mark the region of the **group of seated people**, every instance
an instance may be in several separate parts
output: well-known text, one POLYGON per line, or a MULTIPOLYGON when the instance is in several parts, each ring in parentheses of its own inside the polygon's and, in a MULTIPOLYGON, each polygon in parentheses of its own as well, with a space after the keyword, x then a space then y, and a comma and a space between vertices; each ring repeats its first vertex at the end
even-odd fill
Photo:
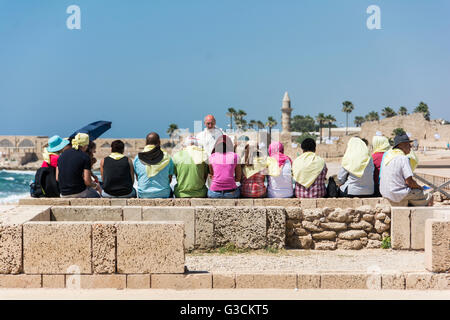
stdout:
MULTIPOLYGON (((269 145, 268 154, 261 150, 256 142, 245 140, 241 153, 228 135, 223 134, 218 137, 210 153, 204 150, 201 142, 194 136, 186 137, 182 149, 171 156, 161 148, 160 138, 157 133, 151 132, 146 137, 146 147, 132 160, 124 155, 124 143, 118 139, 111 143, 111 154, 100 161, 101 184, 90 170, 94 162, 92 145, 87 134, 80 133, 70 142, 56 136, 51 138, 43 166, 55 166, 61 197, 71 198, 96 198, 100 197, 115 198, 205 198, 292 198, 321 198, 327 196, 327 177, 328 169, 323 159, 316 154, 316 142, 308 137, 301 144, 302 154, 293 161, 290 157, 284 154, 283 144, 277 141, 269 145), (172 191, 171 182, 174 175, 177 183, 172 191), (137 190, 133 187, 136 178, 137 190)), ((431 195, 426 193, 413 179, 413 171, 417 163, 417 158, 411 150, 411 141, 407 135, 395 136, 393 148, 386 137, 378 136, 373 137, 373 154, 371 155, 366 142, 356 137, 350 138, 337 177, 337 197, 369 197, 382 195, 394 203, 407 200, 410 205, 422 206, 431 205, 431 195)))

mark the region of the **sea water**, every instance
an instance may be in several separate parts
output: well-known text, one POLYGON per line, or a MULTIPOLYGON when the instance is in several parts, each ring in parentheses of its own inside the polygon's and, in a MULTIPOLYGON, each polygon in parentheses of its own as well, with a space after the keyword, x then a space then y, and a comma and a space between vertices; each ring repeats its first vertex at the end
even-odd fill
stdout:
POLYGON ((20 198, 26 197, 30 195, 30 184, 34 179, 35 171, 18 171, 0 170, 0 204, 17 203, 20 198))

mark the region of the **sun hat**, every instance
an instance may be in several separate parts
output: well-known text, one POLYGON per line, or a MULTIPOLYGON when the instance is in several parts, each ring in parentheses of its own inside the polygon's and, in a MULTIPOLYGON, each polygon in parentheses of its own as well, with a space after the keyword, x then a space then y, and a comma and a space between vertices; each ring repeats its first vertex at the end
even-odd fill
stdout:
POLYGON ((407 142, 413 142, 413 140, 410 140, 410 139, 407 134, 401 134, 403 135, 399 135, 395 136, 394 141, 394 147, 398 146, 400 143, 407 142))
POLYGON ((70 143, 69 142, 69 141, 65 139, 62 139, 60 136, 56 135, 55 135, 48 140, 48 146, 47 151, 50 152, 56 152, 61 150, 70 143))

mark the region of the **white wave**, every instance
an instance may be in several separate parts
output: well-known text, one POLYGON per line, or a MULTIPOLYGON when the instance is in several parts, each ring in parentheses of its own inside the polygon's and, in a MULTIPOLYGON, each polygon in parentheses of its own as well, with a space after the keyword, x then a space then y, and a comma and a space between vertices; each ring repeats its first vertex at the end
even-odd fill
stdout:
POLYGON ((0 198, 0 204, 11 204, 18 203, 19 199, 21 199, 29 196, 29 193, 25 193, 21 194, 16 194, 10 195, 4 198, 0 198))
POLYGON ((1 179, 3 179, 4 180, 13 181, 16 179, 13 177, 6 177, 1 179))
POLYGON ((0 172, 10 173, 15 174, 20 174, 35 175, 36 171, 27 171, 23 170, 25 171, 17 170, 1 170, 0 172))

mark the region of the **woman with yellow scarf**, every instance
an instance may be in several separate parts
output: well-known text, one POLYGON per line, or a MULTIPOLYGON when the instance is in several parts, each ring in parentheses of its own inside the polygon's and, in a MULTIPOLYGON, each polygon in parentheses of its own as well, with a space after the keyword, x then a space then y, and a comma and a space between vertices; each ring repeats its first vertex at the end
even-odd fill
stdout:
POLYGON ((364 141, 356 137, 352 137, 348 142, 346 151, 342 160, 341 166, 342 166, 338 174, 338 182, 341 184, 340 189, 340 196, 347 197, 366 197, 374 195, 374 178, 373 180, 374 165, 367 146, 364 141))
POLYGON ((388 138, 381 136, 374 136, 372 140, 372 145, 373 149, 372 158, 374 165, 374 182, 375 196, 381 196, 379 189, 379 179, 381 163, 384 155, 391 147, 388 138))

